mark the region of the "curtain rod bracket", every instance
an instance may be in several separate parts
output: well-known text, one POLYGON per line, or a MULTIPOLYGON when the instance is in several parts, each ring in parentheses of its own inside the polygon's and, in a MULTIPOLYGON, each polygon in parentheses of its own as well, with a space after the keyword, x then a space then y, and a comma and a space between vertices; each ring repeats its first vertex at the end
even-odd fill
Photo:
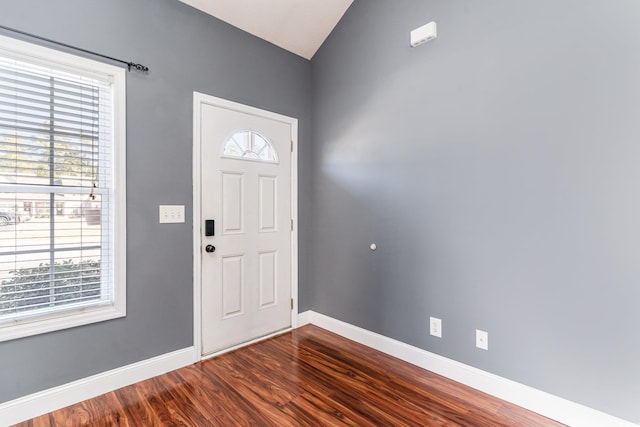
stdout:
POLYGON ((146 73, 150 70, 149 69, 148 67, 141 64, 134 63, 132 62, 128 62, 127 65, 128 71, 131 71, 132 67, 133 68, 138 71, 145 73, 146 73))

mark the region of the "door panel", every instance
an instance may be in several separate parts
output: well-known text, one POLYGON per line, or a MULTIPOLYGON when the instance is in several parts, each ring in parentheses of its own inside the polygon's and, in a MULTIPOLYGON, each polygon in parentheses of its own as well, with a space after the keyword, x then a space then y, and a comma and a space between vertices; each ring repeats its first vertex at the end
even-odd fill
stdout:
POLYGON ((243 174, 227 172, 222 172, 222 200, 223 212, 222 216, 223 222, 223 234, 239 234, 243 233, 243 174))
POLYGON ((201 146, 201 215, 203 219, 218 219, 214 236, 202 236, 203 247, 211 243, 217 249, 212 253, 202 252, 201 290, 202 298, 202 354, 212 353, 291 327, 291 155, 290 150, 291 124, 251 114, 202 103, 200 122, 201 146))
POLYGON ((270 177, 263 176, 259 177, 260 181, 259 216, 260 220, 259 229, 260 232, 275 232, 277 220, 276 218, 277 206, 276 195, 277 181, 277 177, 270 177))
POLYGON ((243 292, 244 288, 243 273, 243 256, 227 256, 222 258, 222 291, 223 319, 243 314, 243 292))
POLYGON ((260 279, 260 309, 267 308, 277 303, 276 298, 276 291, 277 293, 276 285, 277 281, 276 276, 276 268, 277 263, 276 258, 277 254, 276 250, 271 252, 261 253, 259 254, 260 266, 259 264, 260 279))

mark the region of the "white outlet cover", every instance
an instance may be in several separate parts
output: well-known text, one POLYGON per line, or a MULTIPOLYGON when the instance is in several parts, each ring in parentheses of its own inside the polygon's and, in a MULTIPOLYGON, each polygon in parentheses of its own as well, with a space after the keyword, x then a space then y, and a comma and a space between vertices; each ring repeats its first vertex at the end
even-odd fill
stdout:
POLYGON ((488 332, 480 330, 476 330, 476 347, 484 350, 488 350, 488 332))
POLYGON ((430 317, 430 335, 441 338, 442 336, 442 320, 438 318, 430 317))

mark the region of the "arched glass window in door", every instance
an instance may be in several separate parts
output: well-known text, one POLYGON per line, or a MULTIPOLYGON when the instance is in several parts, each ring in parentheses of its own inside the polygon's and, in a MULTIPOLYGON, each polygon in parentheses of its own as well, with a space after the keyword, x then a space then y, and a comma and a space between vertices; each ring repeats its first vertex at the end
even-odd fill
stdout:
POLYGON ((225 141, 224 147, 222 155, 223 157, 262 162, 274 163, 278 163, 277 153, 271 142, 261 135, 255 132, 247 130, 243 130, 235 133, 225 141))

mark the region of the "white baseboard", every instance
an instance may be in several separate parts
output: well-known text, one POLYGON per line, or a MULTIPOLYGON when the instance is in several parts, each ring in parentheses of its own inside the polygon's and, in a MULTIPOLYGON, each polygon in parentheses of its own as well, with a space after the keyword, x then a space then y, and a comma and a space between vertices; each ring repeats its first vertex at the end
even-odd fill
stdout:
POLYGON ((297 326, 299 327, 304 326, 310 324, 311 311, 304 311, 306 312, 299 313, 298 316, 298 321, 297 326))
POLYGON ((299 326, 305 324, 302 320, 372 348, 481 391, 573 427, 637 427, 637 425, 585 406, 478 369, 381 335, 312 311, 299 313, 299 326))
POLYGON ((189 347, 109 371, 98 374, 56 387, 0 404, 0 426, 4 427, 18 423, 108 392, 194 363, 200 359, 194 347, 189 347))

